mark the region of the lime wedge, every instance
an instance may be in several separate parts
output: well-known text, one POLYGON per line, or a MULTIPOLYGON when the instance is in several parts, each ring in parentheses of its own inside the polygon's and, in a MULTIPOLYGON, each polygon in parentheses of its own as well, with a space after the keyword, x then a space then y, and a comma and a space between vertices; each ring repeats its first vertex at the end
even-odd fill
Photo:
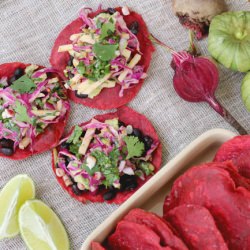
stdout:
POLYGON ((18 213, 21 206, 29 199, 33 199, 35 195, 35 189, 33 181, 26 175, 18 175, 11 179, 4 187, 0 193, 0 239, 13 237, 19 233, 18 218, 18 213))
POLYGON ((38 200, 29 200, 21 207, 18 218, 21 235, 29 250, 69 250, 69 242, 67 234, 63 225, 57 215, 47 205, 42 202, 38 200))

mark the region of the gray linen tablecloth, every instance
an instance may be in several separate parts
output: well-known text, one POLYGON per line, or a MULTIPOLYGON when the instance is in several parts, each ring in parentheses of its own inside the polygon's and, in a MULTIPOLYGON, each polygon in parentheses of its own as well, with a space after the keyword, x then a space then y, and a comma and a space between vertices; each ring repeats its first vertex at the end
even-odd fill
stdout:
MULTIPOLYGON (((164 49, 157 47, 149 72, 149 75, 139 95, 128 105, 147 116, 153 123, 163 144, 163 164, 168 161, 199 135, 212 128, 223 128, 235 131, 232 127, 228 124, 206 104, 198 104, 188 103, 180 99, 174 91, 172 82, 173 72, 170 66, 171 55, 166 53, 164 49)), ((64 26, 77 17, 79 10, 84 6, 89 6, 96 9, 100 2, 93 0, 84 1, 80 0, 0 0, 0 63, 16 61, 39 64, 49 66, 49 56, 53 43, 59 32, 64 26)), ((89 234, 116 209, 117 205, 97 204, 82 204, 74 200, 58 185, 51 168, 51 153, 47 152, 22 161, 17 162, 5 159, 0 159, 0 189, 11 178, 17 174, 24 173, 30 175, 35 182, 37 192, 36 196, 47 204, 59 215, 65 226, 69 235, 72 249, 78 249, 89 234)), ((188 32, 179 25, 177 18, 171 13, 171 0, 146 0, 142 1, 136 0, 108 0, 103 2, 104 7, 123 5, 127 5, 141 14, 145 19, 150 31, 169 45, 179 50, 187 48, 188 44, 188 32)), ((250 115, 245 109, 240 96, 240 85, 244 74, 233 72, 220 66, 220 84, 216 95, 218 99, 245 128, 250 132, 250 115)), ((73 125, 89 119, 94 115, 103 112, 73 104, 67 130, 73 125)), ((26 249, 24 244, 19 235, 17 238, 0 241, 0 250, 19 250, 26 249)), ((245 0, 227 0, 230 10, 250 10, 250 4, 245 0)), ((207 38, 197 44, 203 54, 207 55, 207 38)))

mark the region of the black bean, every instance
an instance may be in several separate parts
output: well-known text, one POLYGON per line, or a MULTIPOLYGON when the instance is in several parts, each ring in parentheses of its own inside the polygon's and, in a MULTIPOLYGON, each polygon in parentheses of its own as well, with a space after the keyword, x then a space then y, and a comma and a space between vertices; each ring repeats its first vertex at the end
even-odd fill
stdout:
POLYGON ((78 188, 77 185, 78 184, 73 184, 72 187, 72 189, 75 195, 76 194, 78 196, 82 195, 83 191, 78 188))
POLYGON ((1 152, 5 155, 9 156, 13 155, 14 151, 13 148, 6 148, 2 147, 1 150, 1 152))
POLYGON ((65 159, 65 164, 67 167, 70 162, 70 160, 67 156, 65 159))
POLYGON ((73 61, 74 57, 70 56, 70 60, 69 58, 67 65, 69 66, 73 66, 73 61))
POLYGON ((77 184, 72 176, 69 176, 70 179, 74 185, 78 185, 77 184))
POLYGON ((12 76, 8 81, 10 85, 15 81, 18 79, 14 76, 12 76))
POLYGON ((118 126, 121 127, 121 126, 126 127, 125 123, 119 120, 118 121, 118 126))
POLYGON ((138 185, 137 182, 130 182, 132 183, 128 183, 125 188, 125 190, 135 190, 133 189, 137 188, 138 185))
POLYGON ((84 94, 78 94, 76 90, 75 93, 76 97, 80 98, 84 98, 82 99, 87 98, 88 98, 88 95, 84 94))
POLYGON ((69 149, 70 144, 65 141, 66 142, 64 142, 59 146, 62 148, 69 149))
POLYGON ((110 15, 112 15, 117 11, 113 8, 108 8, 107 10, 110 15))
POLYGON ((13 148, 14 144, 14 141, 13 141, 9 139, 2 138, 0 141, 0 145, 5 148, 13 148))
POLYGON ((24 75, 24 69, 20 68, 17 68, 14 73, 14 75, 16 78, 17 79, 24 75))
POLYGON ((68 72, 68 78, 71 79, 74 77, 74 76, 75 75, 70 72, 68 72))
POLYGON ((121 186, 121 190, 132 190, 136 188, 138 184, 137 183, 137 179, 135 175, 125 175, 127 174, 123 175, 120 179, 121 186))
POLYGON ((101 129, 96 129, 95 132, 96 136, 97 135, 101 133, 101 129))
POLYGON ((54 73, 52 72, 47 72, 46 74, 49 79, 54 77, 54 73))
POLYGON ((132 22, 129 26, 129 30, 135 35, 137 35, 139 31, 139 23, 136 21, 132 22))
POLYGON ((153 139, 149 136, 144 136, 144 138, 143 139, 146 151, 150 149, 153 143, 153 139))
POLYGON ((105 200, 110 200, 114 198, 115 198, 116 194, 117 193, 113 190, 109 190, 109 191, 103 194, 104 201, 105 200))
POLYGON ((133 128, 132 136, 138 137, 140 140, 143 140, 143 135, 141 131, 142 130, 136 129, 138 128, 133 128))

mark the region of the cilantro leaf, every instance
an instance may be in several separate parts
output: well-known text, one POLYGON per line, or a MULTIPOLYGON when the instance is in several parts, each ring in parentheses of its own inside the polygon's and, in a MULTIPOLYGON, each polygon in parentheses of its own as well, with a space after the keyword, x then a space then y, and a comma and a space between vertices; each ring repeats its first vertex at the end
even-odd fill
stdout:
POLYGON ((15 102, 15 108, 14 106, 15 113, 16 111, 15 117, 17 121, 30 123, 31 121, 29 116, 28 116, 26 107, 23 105, 18 101, 15 102))
POLYGON ((82 75, 84 75, 86 72, 86 68, 83 62, 81 61, 77 67, 78 72, 82 75))
POLYGON ((4 121, 4 127, 8 129, 13 131, 18 132, 20 131, 20 129, 16 124, 15 125, 11 119, 8 119, 4 121))
POLYGON ((103 61, 109 61, 116 57, 115 52, 117 50, 118 46, 118 44, 108 44, 104 45, 100 43, 95 43, 93 46, 93 50, 97 58, 98 58, 103 61))
POLYGON ((140 157, 142 154, 145 148, 144 143, 140 141, 139 141, 138 137, 132 136, 125 136, 123 139, 125 142, 127 146, 128 152, 126 159, 129 159, 135 157, 140 157))
POLYGON ((119 180, 120 177, 119 176, 118 161, 120 153, 119 154, 119 149, 116 148, 111 151, 108 156, 105 153, 98 150, 93 151, 91 154, 91 155, 95 157, 97 161, 96 166, 97 168, 98 166, 100 173, 101 171, 105 178, 105 180, 101 183, 103 184, 107 187, 108 187, 112 186, 115 180, 119 180))
POLYGON ((139 163, 139 167, 146 175, 147 176, 151 175, 154 171, 154 167, 151 163, 142 161, 142 162, 139 163))
POLYGON ((110 18, 110 21, 106 23, 103 24, 101 28, 101 33, 100 40, 102 40, 107 37, 113 34, 115 30, 115 23, 112 18, 111 20, 110 18))
POLYGON ((22 94, 25 93, 31 93, 36 89, 36 85, 31 78, 30 79, 27 75, 23 75, 23 76, 19 78, 15 81, 14 81, 10 87, 12 89, 22 94))
POLYGON ((100 171, 99 170, 98 166, 96 166, 91 169, 89 168, 87 164, 84 164, 80 167, 85 170, 86 170, 87 173, 91 176, 93 176, 95 173, 96 172, 100 171))
POLYGON ((81 158, 81 156, 78 151, 79 151, 79 146, 80 148, 81 144, 80 142, 76 144, 71 144, 69 148, 69 151, 73 154, 79 159, 81 158))
POLYGON ((76 144, 78 142, 81 135, 83 131, 82 128, 77 125, 77 127, 76 125, 70 137, 68 138, 67 143, 71 143, 76 144))

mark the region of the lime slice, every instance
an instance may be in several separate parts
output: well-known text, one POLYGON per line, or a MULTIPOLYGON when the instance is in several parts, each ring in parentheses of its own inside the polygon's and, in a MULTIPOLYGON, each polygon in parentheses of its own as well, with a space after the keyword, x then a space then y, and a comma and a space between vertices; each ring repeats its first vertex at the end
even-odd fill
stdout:
POLYGON ((13 237, 19 233, 18 218, 18 213, 21 206, 29 199, 33 199, 35 195, 35 189, 33 181, 26 175, 18 175, 13 178, 5 185, 0 194, 0 239, 13 237))
POLYGON ((69 250, 69 242, 67 234, 63 225, 57 215, 46 205, 42 202, 38 200, 29 200, 21 207, 18 218, 21 235, 27 246, 31 250, 69 250))

